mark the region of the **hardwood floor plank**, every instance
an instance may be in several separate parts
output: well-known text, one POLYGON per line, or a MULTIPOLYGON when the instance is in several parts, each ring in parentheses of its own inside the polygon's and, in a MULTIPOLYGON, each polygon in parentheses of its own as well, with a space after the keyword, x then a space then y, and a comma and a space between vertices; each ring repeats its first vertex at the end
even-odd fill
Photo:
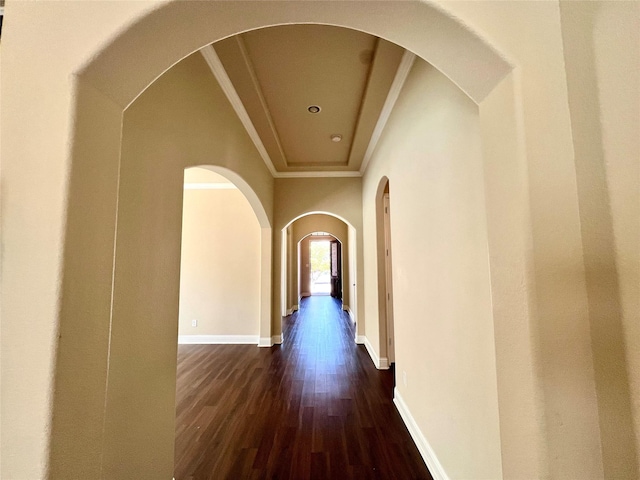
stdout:
POLYGON ((304 299, 298 312, 286 318, 283 345, 260 349, 250 345, 180 345, 178 349, 175 466, 175 480, 244 479, 310 480, 316 479, 432 479, 392 402, 393 370, 377 371, 364 348, 354 343, 355 327, 337 301, 326 295, 304 299))

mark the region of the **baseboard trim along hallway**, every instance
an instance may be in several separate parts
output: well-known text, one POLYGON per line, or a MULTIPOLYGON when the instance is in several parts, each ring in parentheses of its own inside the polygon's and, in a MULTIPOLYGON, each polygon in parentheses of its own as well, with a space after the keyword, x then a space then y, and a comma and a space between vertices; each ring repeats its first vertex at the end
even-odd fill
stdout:
POLYGON ((450 480, 432 448, 422 433, 397 388, 394 389, 394 397, 393 401, 412 438, 427 466, 434 480, 450 480))
POLYGON ((352 311, 349 306, 350 305, 343 304, 343 310, 348 313, 350 318, 352 322, 355 322, 355 317, 352 311))
POLYGON ((363 343, 368 353, 377 369, 384 370, 389 369, 389 363, 387 357, 379 357, 369 340, 366 336, 358 337, 363 340, 356 343, 363 343))

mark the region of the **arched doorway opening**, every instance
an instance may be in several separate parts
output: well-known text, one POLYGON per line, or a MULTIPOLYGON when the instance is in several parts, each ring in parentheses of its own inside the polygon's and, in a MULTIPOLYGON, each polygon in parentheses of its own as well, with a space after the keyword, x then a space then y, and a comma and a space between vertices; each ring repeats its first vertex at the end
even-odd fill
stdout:
MULTIPOLYGON (((510 70, 509 64, 471 32, 436 8, 426 3, 415 4, 416 9, 400 14, 406 16, 401 28, 378 11, 369 13, 360 9, 355 5, 326 6, 312 5, 293 10, 251 5, 250 15, 243 15, 242 8, 219 12, 220 6, 205 5, 201 3, 190 12, 181 10, 186 7, 171 3, 140 16, 137 22, 127 22, 133 26, 105 48, 97 49, 91 61, 78 77, 76 106, 77 120, 74 126, 81 148, 74 146, 72 180, 68 199, 70 211, 67 242, 71 245, 91 246, 94 238, 87 239, 78 233, 87 230, 101 232, 110 229, 98 227, 103 218, 87 219, 77 211, 105 202, 106 206, 112 206, 120 200, 112 195, 119 180, 118 168, 120 133, 118 129, 106 131, 94 124, 97 117, 119 122, 122 112, 149 83, 185 54, 219 38, 244 30, 287 21, 311 21, 332 23, 374 32, 407 46, 445 72, 478 102, 482 102, 488 94, 510 70), (157 30, 161 36, 174 39, 181 35, 166 35, 166 31, 174 31, 176 14, 186 21, 192 20, 189 35, 185 35, 184 44, 174 45, 169 55, 162 49, 149 48, 153 41, 137 42, 136 37, 141 31, 143 36, 157 30), (439 42, 430 42, 429 35, 451 36, 452 40, 462 39, 469 44, 470 58, 463 58, 438 49, 447 44, 446 38, 439 38, 439 42), (100 153, 106 161, 96 163, 109 172, 98 181, 90 178, 93 173, 86 159, 93 156, 85 154, 92 145, 98 152, 103 144, 115 147, 100 153), (483 74, 477 82, 477 64, 483 65, 483 74), (416 20, 417 28, 405 28, 416 20), (151 21, 155 28, 145 28, 151 21), (168 29, 159 28, 166 23, 168 29), (427 28, 430 24, 439 28, 427 28), (447 58, 456 58, 454 63, 447 58), (121 68, 123 64, 130 68, 121 68)), ((128 418, 118 413, 125 410, 121 403, 111 417, 107 408, 95 422, 99 428, 81 428, 88 432, 101 431, 99 425, 109 424, 115 417, 119 426, 105 438, 86 442, 86 448, 77 448, 78 468, 102 462, 102 449, 91 446, 101 444, 106 452, 104 462, 108 465, 123 457, 119 455, 132 445, 144 443, 134 441, 136 436, 154 434, 152 418, 142 418, 137 428, 130 429, 133 433, 121 447, 116 446, 117 431, 125 432, 128 418), (100 459, 96 460, 96 451, 100 459)), ((113 294, 113 302, 102 302, 107 306, 95 314, 105 318, 104 324, 110 325, 110 307, 122 300, 122 287, 111 289, 115 282, 104 281, 102 273, 109 277, 122 252, 118 251, 113 262, 96 261, 94 265, 65 270, 65 282, 73 286, 80 285, 86 280, 87 288, 94 286, 113 294)), ((81 314, 87 305, 81 302, 82 295, 67 296, 63 299, 60 317, 61 330, 73 330, 74 324, 73 318, 84 318, 81 314)), ((137 472, 135 464, 158 465, 158 477, 169 471, 164 463, 149 460, 163 455, 141 450, 131 461, 130 472, 137 472)), ((117 382, 110 382, 108 394, 96 387, 99 405, 112 404, 120 395, 117 382), (116 398, 104 399, 114 393, 116 398)), ((73 371, 67 364, 87 364, 68 353, 66 344, 61 346, 61 362, 65 362, 63 377, 73 371)), ((74 390, 62 378, 54 400, 54 412, 59 405, 64 412, 66 403, 58 401, 65 397, 65 389, 74 390)), ((95 339, 99 353, 109 349, 109 333, 95 339)), ((126 351, 109 350, 113 362, 109 368, 124 360, 126 351)), ((114 248, 108 246, 96 252, 100 259, 112 260, 114 248)), ((139 407, 149 395, 137 391, 131 396, 139 407)), ((56 460, 61 452, 74 450, 58 442, 52 458, 56 460)), ((507 111, 513 106, 511 90, 507 91, 500 99, 506 99, 507 111)), ((121 389, 134 382, 135 378, 121 378, 121 389)), ((163 394, 161 403, 171 401, 166 389, 159 388, 163 394)), ((150 297, 152 303, 165 293, 161 290, 150 297)), ((502 110, 492 103, 491 115, 501 116, 495 113, 502 110)), ((122 178, 125 184, 132 169, 130 165, 122 178)), ((87 415, 87 423, 93 423, 94 415, 87 415)), ((175 263, 175 251, 169 251, 171 260, 175 263)), ((466 55, 467 49, 460 48, 456 52, 466 55)), ((131 238, 123 237, 119 246, 131 238)), ((82 443, 82 438, 67 443, 82 443)), ((163 359, 155 359, 156 364, 161 364, 163 359)), ((387 12, 395 14, 395 6, 387 12)), ((162 259, 154 258, 154 262, 161 263, 162 259)), ((159 427, 160 437, 165 429, 159 427)), ((105 386, 105 380, 96 382, 105 386)), ((94 364, 102 364, 98 358, 94 364)), ((63 421, 61 429, 67 428, 63 421)), ((500 136, 494 133, 494 140, 500 136)), ((511 114, 501 118, 511 118, 511 114)))
POLYGON ((178 344, 259 343, 260 329, 260 303, 261 229, 255 213, 247 199, 235 184, 222 175, 201 167, 185 168, 183 204, 180 279, 180 304, 178 323, 178 344))
POLYGON ((188 461, 188 453, 193 444, 192 411, 195 407, 194 397, 206 395, 208 385, 184 379, 194 368, 190 362, 195 356, 211 354, 219 344, 259 344, 260 331, 261 259, 261 228, 256 211, 239 188, 215 168, 193 167, 184 169, 184 188, 182 208, 182 230, 180 264, 180 296, 179 300, 175 422, 175 472, 188 461))
MULTIPOLYGON (((357 304, 358 304, 356 296, 356 282, 351 282, 350 280, 349 285, 349 301, 351 302, 349 311, 355 319, 358 317, 357 304)), ((114 448, 110 457, 108 458, 107 463, 115 469, 117 470, 119 467, 115 464, 118 453, 121 449, 121 447, 114 448)), ((355 267, 355 262, 356 256, 355 247, 356 243, 349 241, 349 250, 350 255, 353 252, 352 256, 354 265, 353 272, 357 272, 357 269, 355 267)), ((114 405, 110 412, 107 413, 107 417, 112 417, 116 416, 118 411, 122 408, 122 405, 114 404, 114 405)), ((268 338, 268 344, 270 345, 273 341, 273 335, 271 335, 271 338, 268 338)), ((112 428, 113 432, 113 436, 115 436, 115 432, 119 428, 112 428)), ((146 394, 144 392, 140 392, 140 396, 144 396, 146 394)), ((247 170, 253 169, 248 167, 248 162, 246 165, 247 170)), ((125 231, 121 230, 122 235, 126 235, 125 231)), ((266 337, 261 335, 261 345, 262 343, 262 339, 266 337)), ((244 165, 234 165, 239 168, 244 165)), ((357 324, 361 329, 361 322, 357 324)), ((138 102, 135 102, 133 106, 135 107, 138 102)), ((258 179, 257 183, 263 179, 258 179)), ((227 156, 224 158, 228 158, 231 156, 227 156)), ((132 165, 131 168, 135 168, 132 165)), ((142 424, 143 422, 139 422, 142 424)), ((111 425, 110 423, 107 424, 111 425)))
POLYGON ((327 246, 328 254, 325 277, 318 288, 342 301, 342 308, 350 314, 352 321, 355 321, 355 295, 356 260, 355 256, 356 242, 355 230, 347 221, 336 215, 326 212, 311 212, 300 216, 289 222, 282 230, 282 316, 289 315, 298 309, 300 299, 313 293, 313 280, 311 271, 310 244, 314 239, 330 242, 327 246))

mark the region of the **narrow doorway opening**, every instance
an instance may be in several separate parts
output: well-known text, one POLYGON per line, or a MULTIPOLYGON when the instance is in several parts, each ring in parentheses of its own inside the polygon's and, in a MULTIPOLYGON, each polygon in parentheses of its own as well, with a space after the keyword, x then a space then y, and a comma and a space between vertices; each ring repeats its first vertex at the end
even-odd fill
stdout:
POLYGON ((309 247, 309 290, 311 295, 329 295, 342 301, 342 253, 341 242, 331 235, 323 232, 316 232, 310 236, 309 247))
POLYGON ((395 362, 395 336, 394 332, 392 256, 391 227, 391 213, 389 180, 384 176, 379 183, 376 199, 376 231, 378 278, 378 309, 380 344, 380 368, 390 368, 395 362))
POLYGON ((330 256, 330 240, 311 240, 309 248, 310 264, 310 293, 313 295, 328 295, 331 293, 330 256))
POLYGON ((389 186, 387 182, 387 184, 383 198, 384 253, 385 261, 385 289, 386 293, 385 298, 386 323, 387 337, 387 357, 389 365, 395 363, 395 343, 394 326, 393 303, 392 265, 391 246, 390 205, 389 186))

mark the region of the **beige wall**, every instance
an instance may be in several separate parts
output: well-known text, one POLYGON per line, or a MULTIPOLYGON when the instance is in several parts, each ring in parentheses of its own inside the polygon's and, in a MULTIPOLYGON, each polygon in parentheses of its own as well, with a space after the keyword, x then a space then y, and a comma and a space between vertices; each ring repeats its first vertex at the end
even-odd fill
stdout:
MULTIPOLYGON (((67 321, 56 330, 56 356, 43 350, 42 360, 55 358, 57 368, 44 376, 55 375, 56 389, 52 407, 46 406, 53 391, 44 394, 41 414, 22 410, 33 421, 53 407, 53 421, 43 430, 33 429, 33 438, 46 438, 49 430, 56 439, 44 459, 35 453, 35 439, 30 440, 28 421, 18 414, 4 415, 2 431, 23 430, 23 443, 4 444, 5 452, 34 452, 22 468, 17 458, 24 454, 8 453, 2 466, 3 478, 40 478, 39 470, 48 461, 51 478, 160 478, 173 469, 175 378, 183 169, 195 165, 218 165, 245 182, 240 186, 250 190, 268 236, 269 243, 273 180, 203 60, 197 55, 186 60, 144 92, 124 115, 108 98, 84 84, 78 87, 79 110, 97 108, 99 113, 88 116, 76 116, 101 127, 92 134, 77 137, 72 151, 91 160, 71 176, 69 197, 74 205, 67 210, 65 240, 69 247, 59 309, 67 321), (109 148, 110 140, 122 137, 122 148, 109 148), (147 449, 148 438, 163 439, 147 449)), ((17 404, 3 391, 3 406, 17 404)), ((30 348, 23 342, 22 354, 30 348)), ((11 351, 3 347, 3 356, 11 351)))
MULTIPOLYGON (((362 246, 363 238, 360 234, 362 226, 362 178, 276 178, 275 183, 274 206, 274 231, 280 231, 292 221, 311 213, 325 213, 333 215, 345 221, 353 230, 349 229, 346 242, 343 246, 343 251, 352 248, 346 254, 350 263, 348 267, 351 288, 347 293, 348 305, 356 320, 357 335, 364 336, 365 315, 360 315, 363 295, 355 293, 364 286, 357 279, 363 279, 362 260, 362 246)), ((274 296, 274 314, 273 335, 279 335, 281 331, 280 312, 281 286, 282 280, 280 272, 282 249, 282 235, 278 234, 274 236, 274 296)), ((305 216, 296 221, 304 221, 305 216)))
POLYGON ((102 471, 106 478, 162 476, 172 469, 174 426, 175 374, 179 293, 180 239, 182 209, 183 171, 185 167, 206 164, 222 166, 245 177, 245 181, 255 185, 255 194, 266 199, 257 216, 263 216, 270 204, 270 175, 201 56, 197 54, 186 59, 147 89, 125 113, 119 187, 113 308, 111 324, 109 380, 106 402, 102 471), (149 438, 167 439, 161 445, 136 453, 137 446, 149 438))
MULTIPOLYGON (((3 202, 10 210, 3 218, 3 248, 10 260, 3 263, 2 432, 21 432, 21 436, 3 434, 3 476, 44 477, 50 449, 51 409, 55 410, 54 446, 49 467, 53 477, 96 477, 99 471, 110 473, 112 454, 101 450, 113 446, 102 438, 105 373, 109 333, 115 318, 111 315, 112 294, 127 295, 127 288, 113 290, 114 238, 123 109, 158 76, 186 54, 209 42, 243 30, 284 21, 324 21, 339 25, 343 22, 364 30, 375 17, 382 35, 394 33, 385 16, 373 11, 362 16, 361 4, 335 4, 329 9, 319 4, 308 4, 297 12, 287 5, 205 2, 195 3, 107 2, 98 5, 87 2, 34 4, 8 2, 2 61, 13 66, 2 70, 3 122, 3 174, 3 202), (24 319, 38 319, 37 335, 19 333, 24 319), (30 393, 20 386, 24 377, 32 378, 30 393), (17 139, 29 129, 33 130, 28 144, 17 139), (32 291, 39 300, 31 303, 23 292, 32 291), (13 141, 5 142, 4 132, 14 132, 13 141), (26 365, 20 359, 26 354, 34 359, 26 365), (50 62, 52 48, 58 51, 55 62, 50 62), (57 383, 55 400, 52 396, 54 377, 57 383), (104 455, 107 467, 100 465, 104 455)), ((423 23, 409 29, 405 20, 402 34, 419 38, 425 30, 444 37, 457 33, 474 53, 462 53, 460 62, 477 55, 486 59, 491 71, 478 85, 468 82, 468 88, 480 93, 505 71, 504 63, 455 22, 435 9, 415 3, 403 18, 423 18, 426 23, 447 28, 425 29, 423 23)), ((123 455, 119 460, 133 478, 157 478, 169 473, 170 465, 165 460, 171 441, 166 430, 151 432, 163 448, 134 447, 131 442, 122 442, 133 456, 123 455), (163 460, 146 462, 155 470, 142 473, 135 462, 144 462, 149 455, 163 460)), ((235 166, 267 204, 272 183, 263 174, 263 169, 252 164, 253 154, 218 157, 225 167, 242 157, 235 166)), ((171 125, 182 133, 163 131, 157 144, 170 137, 184 137, 183 146, 193 147, 192 122, 176 121, 159 114, 157 120, 171 125)), ((244 148, 233 133, 220 141, 228 154, 244 148)), ((155 343, 153 349, 169 353, 174 335, 164 327, 157 332, 166 342, 166 349, 155 343)), ((113 348, 110 355, 127 364, 127 349, 113 348)), ((143 384, 129 394, 132 402, 144 399, 143 384)), ((160 204, 175 223, 175 204, 160 204)), ((171 148, 150 149, 149 154, 171 155, 171 148)), ((162 256, 149 259, 151 269, 163 264, 162 256)), ((429 48, 438 59, 450 58, 448 53, 429 48)), ((171 275, 178 268, 173 261, 169 269, 159 273, 171 275)), ((394 5, 380 5, 385 12, 398 12, 394 5)), ((272 296, 262 291, 261 306, 272 296)), ((262 252, 268 237, 262 228, 262 252)), ((171 94, 162 100, 176 106, 171 94)), ((174 228, 168 239, 177 244, 174 228)), ((127 263, 124 253, 115 263, 127 263)), ((450 70, 459 76, 466 68, 450 70)), ((179 89, 179 93, 188 95, 191 89, 179 89)), ((270 277, 263 268, 260 278, 270 277)), ((167 409, 160 417, 172 416, 167 409)))
MULTIPOLYGON (((260 226, 249 203, 238 189, 185 189, 183 200, 180 283, 179 335, 252 336, 257 341, 259 329, 260 273, 260 226), (193 319, 197 320, 197 327, 192 326, 193 319)), ((229 185, 225 178, 204 169, 197 168, 185 170, 185 186, 199 184, 229 185), (200 171, 197 179, 186 177, 194 171, 200 171)))
MULTIPOLYGON (((148 283, 149 279, 177 278, 181 202, 165 192, 181 192, 180 173, 185 166, 218 163, 241 175, 262 201, 268 219, 272 210, 273 182, 221 94, 177 70, 171 72, 140 98, 151 110, 135 117, 124 109, 155 79, 184 56, 211 41, 252 28, 284 22, 321 22, 361 29, 404 45, 438 68, 478 103, 483 161, 503 476, 507 478, 601 478, 610 470, 616 445, 628 424, 628 413, 600 395, 604 379, 627 370, 638 441, 638 362, 637 121, 637 55, 633 49, 638 15, 636 2, 596 2, 596 17, 580 14, 581 7, 554 2, 411 2, 375 2, 363 8, 361 2, 7 2, 2 44, 2 228, 1 477, 12 478, 170 478, 172 467, 172 384, 177 312, 177 285, 148 283), (600 286, 590 276, 598 262, 618 284, 622 344, 614 340, 610 345, 613 357, 592 336, 600 286), (595 186, 605 189, 611 203, 607 220, 596 207, 597 224, 612 228, 604 254, 590 258, 602 231, 583 224, 591 202, 599 205, 602 195, 592 188, 591 169, 580 172, 585 144, 580 131, 601 136, 606 186, 601 185, 602 172, 596 173, 595 186), (586 52, 588 61, 575 57, 575 32, 583 32, 586 52), (583 91, 589 99, 598 91, 597 111, 577 103, 583 91), (202 109, 210 95, 221 110, 202 109), (141 407, 159 400, 158 408, 140 414, 141 407), (600 126, 579 125, 599 115, 600 126), (585 84, 582 76, 594 68, 597 74, 585 84), (148 235, 155 243, 148 257, 148 235)), ((330 201, 319 198, 309 201, 301 192, 290 196, 306 207, 324 209, 330 201)), ((357 230, 360 253, 364 244, 362 225, 345 216, 354 207, 334 205, 357 230)), ((297 215, 284 194, 280 203, 287 213, 276 232, 297 215)), ((421 425, 432 405, 411 408, 421 425)), ((627 473, 638 466, 622 448, 627 473)), ((262 253, 271 236, 261 221, 262 253)), ((270 305, 272 294, 261 290, 261 306, 270 305)), ((360 305, 364 297, 360 282, 353 296, 360 305)), ((312 191, 328 192, 318 180, 312 191)), ((271 278, 271 270, 262 267, 261 278, 271 278)), ((363 261, 358 261, 358 279, 363 279, 363 261)), ((605 302, 611 301, 611 289, 605 288, 605 302)), ((274 291, 280 276, 274 271, 274 291)), ((416 379, 408 376, 408 391, 416 379)), ((452 452, 442 453, 445 464, 452 452)), ((410 370, 421 366, 404 362, 410 370)))
POLYGON ((307 235, 314 232, 328 232, 341 242, 342 253, 343 305, 345 309, 349 309, 349 283, 353 281, 349 267, 348 236, 348 225, 337 218, 330 215, 318 214, 311 214, 300 218, 292 223, 292 244, 294 252, 293 261, 293 269, 294 277, 289 277, 289 284, 293 287, 293 297, 296 303, 298 295, 310 293, 308 261, 309 249, 307 235), (296 252, 300 247, 300 257, 296 252), (301 264, 297 260, 301 258, 301 264))
POLYGON ((640 62, 640 3, 632 5, 619 2, 597 2, 581 3, 562 1, 561 6, 563 36, 577 181, 580 200, 580 215, 586 274, 589 311, 605 478, 637 478, 640 474, 638 455, 640 451, 640 268, 639 262, 640 236, 640 98, 639 93, 640 77, 637 67, 640 62))
MULTIPOLYGON (((2 218, 2 354, 0 448, 2 452, 1 478, 43 478, 49 455, 52 427, 51 414, 58 335, 65 330, 58 324, 63 277, 62 252, 65 244, 66 208, 70 185, 68 160, 72 141, 74 101, 82 97, 92 106, 103 109, 106 114, 92 118, 101 125, 100 131, 75 143, 74 150, 82 156, 90 152, 95 163, 86 172, 97 180, 81 179, 102 201, 90 210, 95 223, 83 218, 87 236, 103 237, 101 241, 93 242, 86 238, 67 245, 76 251, 76 268, 97 269, 104 273, 85 285, 76 285, 75 292, 84 312, 91 312, 90 320, 73 329, 83 338, 88 352, 98 349, 96 364, 103 365, 107 357, 105 337, 108 333, 108 315, 96 314, 92 304, 107 310, 110 303, 110 270, 113 264, 113 233, 115 202, 114 178, 118 178, 114 160, 118 158, 122 107, 92 89, 74 89, 73 71, 121 24, 123 17, 139 15, 146 6, 130 3, 117 7, 101 4, 92 13, 103 18, 99 25, 81 21, 74 11, 55 29, 41 31, 38 40, 19 26, 31 23, 40 14, 47 16, 62 14, 51 4, 40 10, 34 5, 6 2, 2 36, 1 98, 2 218), (63 41, 60 33, 73 31, 85 40, 74 42, 63 41), (40 132, 40 140, 24 142, 24 134, 31 129, 40 132), (50 63, 51 51, 42 45, 61 47, 54 66, 50 63), (33 322, 27 332, 23 327, 28 322, 33 322), (24 61, 27 49, 32 60, 24 61), (95 145, 110 146, 92 151, 95 145), (37 99, 32 92, 43 93, 37 99), (100 179, 105 186, 95 185, 100 179)), ((92 392, 92 398, 84 397, 83 421, 101 431, 105 375, 94 371, 84 378, 83 389, 92 392)), ((89 453, 94 459, 101 448, 92 442, 89 453)), ((74 423, 77 414, 59 420, 74 423)))
MULTIPOLYGON (((394 306, 397 388, 449 478, 501 478, 502 473, 490 283, 478 107, 445 77, 423 61, 417 60, 413 67, 364 178, 363 196, 365 222, 367 282, 377 270, 376 233, 376 197, 380 180, 384 174, 389 178, 392 217, 394 306)), ((367 283, 367 318, 377 318, 377 284, 367 283)), ((369 322, 366 329, 367 338, 377 339, 377 324, 369 322)))

